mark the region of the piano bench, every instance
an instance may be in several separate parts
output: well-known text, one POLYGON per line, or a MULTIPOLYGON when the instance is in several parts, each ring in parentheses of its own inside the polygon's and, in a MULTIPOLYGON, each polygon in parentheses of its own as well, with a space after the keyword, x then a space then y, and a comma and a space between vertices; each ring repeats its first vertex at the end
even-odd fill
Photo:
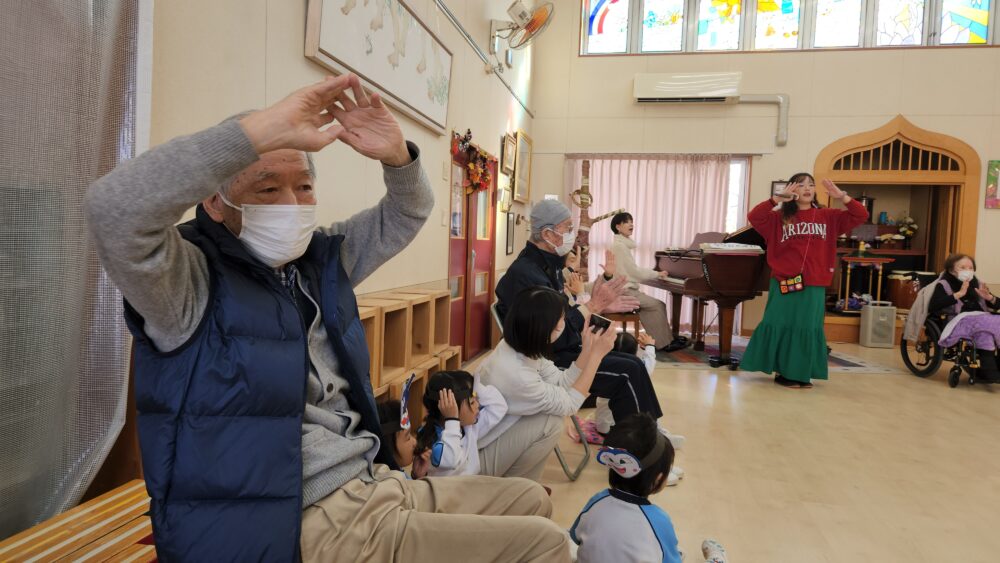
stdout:
POLYGON ((608 314, 601 315, 614 322, 620 322, 622 325, 623 331, 627 332, 629 323, 634 324, 634 333, 638 334, 642 328, 641 325, 639 313, 608 313, 608 314))

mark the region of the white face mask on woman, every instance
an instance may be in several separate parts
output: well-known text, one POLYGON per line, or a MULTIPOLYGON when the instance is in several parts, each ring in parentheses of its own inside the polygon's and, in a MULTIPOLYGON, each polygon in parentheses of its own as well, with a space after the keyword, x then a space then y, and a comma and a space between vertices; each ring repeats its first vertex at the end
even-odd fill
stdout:
POLYGON ((560 256, 565 256, 572 250, 576 239, 576 232, 571 230, 570 232, 564 233, 560 233, 552 229, 547 229, 562 238, 562 244, 555 246, 556 253, 560 256))
POLYGON ((975 276, 975 270, 958 270, 956 276, 960 281, 964 282, 968 282, 972 280, 975 276))
POLYGON ((230 202, 220 191, 219 196, 226 205, 242 212, 242 229, 238 237, 251 255, 272 268, 277 268, 302 256, 305 252, 310 242, 317 223, 315 205, 286 205, 272 204, 268 205, 248 204, 237 206, 230 202))

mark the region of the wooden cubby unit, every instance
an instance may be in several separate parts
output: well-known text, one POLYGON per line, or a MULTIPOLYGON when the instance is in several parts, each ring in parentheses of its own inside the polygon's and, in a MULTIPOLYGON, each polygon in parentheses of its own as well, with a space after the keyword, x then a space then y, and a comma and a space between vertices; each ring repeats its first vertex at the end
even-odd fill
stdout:
POLYGON ((411 364, 410 351, 411 351, 412 311, 407 301, 403 300, 380 299, 365 297, 358 300, 359 307, 374 307, 378 309, 379 322, 381 326, 381 341, 378 352, 380 364, 380 369, 377 388, 383 387, 404 376, 411 364))
POLYGON ((433 336, 431 354, 441 354, 450 344, 451 312, 451 305, 450 292, 446 289, 431 289, 413 288, 411 289, 399 289, 398 293, 427 295, 431 302, 431 322, 433 329, 433 336))
POLYGON ((393 300, 407 302, 411 310, 411 335, 410 362, 407 367, 413 367, 425 361, 433 356, 434 312, 430 296, 423 294, 386 292, 371 294, 372 298, 393 300))

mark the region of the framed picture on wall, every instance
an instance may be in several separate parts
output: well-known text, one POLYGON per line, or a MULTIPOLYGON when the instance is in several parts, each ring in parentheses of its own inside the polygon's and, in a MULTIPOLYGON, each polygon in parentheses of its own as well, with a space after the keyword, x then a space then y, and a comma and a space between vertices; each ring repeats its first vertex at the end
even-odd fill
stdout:
POLYGON ((1000 178, 1000 160, 989 160, 987 170, 987 181, 985 199, 985 208, 990 209, 1000 209, 1000 193, 998 193, 998 178, 1000 178))
POLYGON ((512 204, 512 195, 510 185, 510 177, 502 174, 498 176, 497 190, 498 210, 502 212, 509 212, 512 204))
POLYGON ((403 0, 379 0, 370 2, 335 0, 308 0, 306 23, 305 57, 338 75, 350 72, 357 74, 367 90, 379 93, 388 104, 440 135, 445 135, 452 73, 452 53, 403 0))
POLYGON ((516 137, 516 154, 514 164, 513 193, 513 200, 527 204, 530 200, 530 191, 532 152, 533 146, 532 140, 523 130, 518 130, 516 137))
POLYGON ((503 138, 501 157, 501 171, 503 174, 512 175, 514 171, 514 165, 516 149, 516 139, 514 135, 509 134, 505 134, 503 138))
POLYGON ((515 216, 513 212, 507 212, 506 216, 507 220, 506 225, 506 255, 510 255, 514 253, 514 238, 515 216))

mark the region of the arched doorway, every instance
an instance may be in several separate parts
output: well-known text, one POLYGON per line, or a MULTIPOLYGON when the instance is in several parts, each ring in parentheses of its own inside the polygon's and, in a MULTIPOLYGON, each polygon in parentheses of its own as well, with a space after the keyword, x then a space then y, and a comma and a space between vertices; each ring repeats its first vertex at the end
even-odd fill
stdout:
MULTIPOLYGON (((965 142, 951 136, 921 129, 900 115, 877 129, 848 136, 831 143, 818 154, 814 167, 814 175, 818 178, 828 178, 848 189, 852 186, 922 186, 930 199, 927 241, 927 268, 939 271, 946 255, 951 252, 974 253, 976 241, 981 160, 975 150, 965 142)), ((830 201, 824 192, 820 197, 830 201)))

